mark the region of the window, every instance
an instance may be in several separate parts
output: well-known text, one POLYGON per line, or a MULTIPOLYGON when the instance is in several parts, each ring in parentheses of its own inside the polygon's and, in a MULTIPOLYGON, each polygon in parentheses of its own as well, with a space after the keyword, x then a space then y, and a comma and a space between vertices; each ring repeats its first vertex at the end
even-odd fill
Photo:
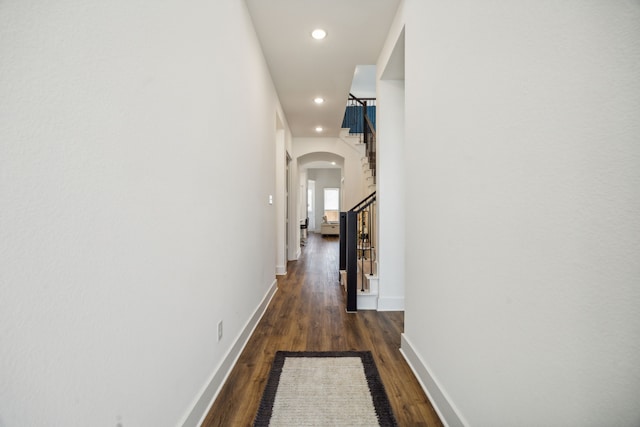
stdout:
POLYGON ((338 188, 324 188, 324 216, 327 222, 339 222, 340 203, 339 205, 340 195, 338 188))

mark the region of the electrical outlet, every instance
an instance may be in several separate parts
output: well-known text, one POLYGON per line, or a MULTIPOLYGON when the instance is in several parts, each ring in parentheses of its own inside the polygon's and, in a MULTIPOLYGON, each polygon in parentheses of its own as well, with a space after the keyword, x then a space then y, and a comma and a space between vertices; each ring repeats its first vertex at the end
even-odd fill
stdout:
POLYGON ((223 334, 223 321, 220 321, 218 324, 218 340, 219 342, 222 338, 223 334))

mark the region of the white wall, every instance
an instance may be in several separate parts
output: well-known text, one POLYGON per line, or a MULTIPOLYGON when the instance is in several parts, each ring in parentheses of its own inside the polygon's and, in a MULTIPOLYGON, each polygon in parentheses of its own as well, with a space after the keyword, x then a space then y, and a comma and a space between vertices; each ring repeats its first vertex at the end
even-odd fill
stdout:
POLYGON ((407 223, 405 209, 405 145, 404 141, 405 115, 404 58, 404 34, 399 16, 393 23, 387 42, 384 47, 378 64, 377 103, 378 116, 376 145, 377 179, 377 217, 379 234, 378 253, 378 273, 380 284, 380 293, 378 301, 378 310, 405 310, 405 235, 421 227, 421 223, 407 223))
POLYGON ((170 0, 152 6, 139 0, 41 2, 9 0, 0 3, 0 280, 0 426, 77 426, 84 425, 129 426, 176 425, 184 421, 194 405, 207 405, 206 387, 237 349, 234 344, 274 284, 276 212, 266 199, 275 192, 275 145, 274 118, 279 107, 266 66, 243 2, 232 0, 186 3, 170 0), (216 324, 224 320, 223 340, 216 343, 216 324))
POLYGON ((421 223, 407 223, 405 212, 405 183, 404 118, 404 80, 381 80, 378 86, 379 100, 377 109, 380 117, 377 132, 377 210, 379 227, 378 248, 378 259, 380 287, 378 310, 403 310, 405 294, 405 233, 412 233, 421 227, 421 223))
POLYGON ((450 425, 497 426, 640 426, 640 208, 640 7, 638 2, 617 1, 585 2, 443 2, 406 0, 399 24, 406 24, 406 224, 423 224, 406 236, 406 306, 403 348, 450 425))

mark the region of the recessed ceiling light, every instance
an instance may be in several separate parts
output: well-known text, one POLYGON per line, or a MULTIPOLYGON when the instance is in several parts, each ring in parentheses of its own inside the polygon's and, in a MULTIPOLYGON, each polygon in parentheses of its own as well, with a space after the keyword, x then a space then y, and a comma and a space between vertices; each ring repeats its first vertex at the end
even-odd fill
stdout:
POLYGON ((321 29, 314 29, 311 34, 314 39, 321 40, 325 38, 327 34, 327 33, 325 30, 321 29))
POLYGON ((316 132, 322 132, 323 130, 324 129, 320 126, 319 126, 315 128, 316 132))
POLYGON ((320 97, 316 97, 315 99, 314 97, 314 102, 317 104, 322 104, 324 101, 324 99, 320 97))

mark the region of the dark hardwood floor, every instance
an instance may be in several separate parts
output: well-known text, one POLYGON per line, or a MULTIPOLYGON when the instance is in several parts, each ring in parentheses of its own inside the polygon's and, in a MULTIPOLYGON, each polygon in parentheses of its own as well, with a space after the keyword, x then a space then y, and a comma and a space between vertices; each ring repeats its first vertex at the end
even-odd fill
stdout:
POLYGON ((278 277, 278 290, 219 394, 202 426, 250 426, 253 422, 276 350, 299 351, 324 351, 371 350, 373 355, 399 426, 443 426, 399 350, 404 317, 402 312, 361 311, 357 313, 346 313, 345 306, 346 297, 338 283, 338 238, 309 233, 307 245, 303 247, 301 259, 288 263, 288 275, 278 277))

